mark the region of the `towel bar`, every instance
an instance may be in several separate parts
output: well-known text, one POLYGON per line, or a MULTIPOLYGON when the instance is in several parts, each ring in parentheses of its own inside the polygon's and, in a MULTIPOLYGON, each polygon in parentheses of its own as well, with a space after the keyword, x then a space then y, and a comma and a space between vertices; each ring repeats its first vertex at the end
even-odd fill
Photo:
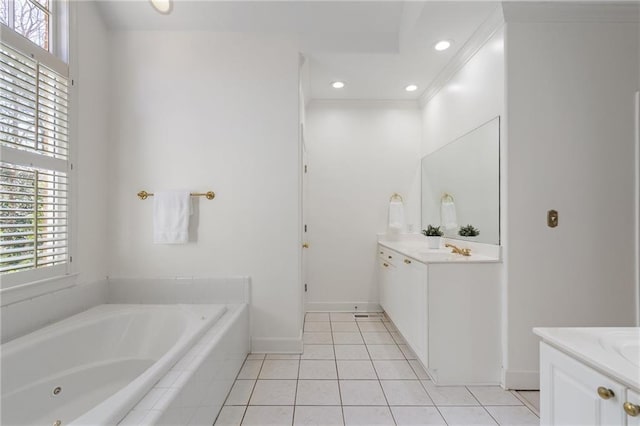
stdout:
MULTIPOLYGON (((212 190, 204 193, 190 193, 190 195, 194 197, 199 196, 205 197, 209 200, 211 200, 215 198, 215 194, 212 190)), ((138 191, 137 196, 142 200, 144 200, 151 196, 154 196, 154 193, 150 193, 146 191, 143 190, 139 192, 138 191)))

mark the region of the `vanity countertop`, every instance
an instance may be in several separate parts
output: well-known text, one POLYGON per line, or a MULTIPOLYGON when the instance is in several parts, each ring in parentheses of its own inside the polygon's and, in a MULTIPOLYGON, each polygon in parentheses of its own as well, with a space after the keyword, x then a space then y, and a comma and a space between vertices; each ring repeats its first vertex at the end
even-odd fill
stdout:
POLYGON ((595 328, 534 328, 533 332, 539 336, 547 343, 567 353, 602 372, 636 391, 640 391, 640 327, 599 327, 595 328))
POLYGON ((425 237, 417 234, 409 234, 392 240, 381 236, 378 241, 380 245, 409 257, 419 262, 427 264, 438 263, 495 263, 500 262, 500 247, 486 244, 481 244, 458 240, 443 239, 442 248, 436 249, 429 249, 425 237), (444 248, 445 242, 449 242, 461 248, 471 248, 471 256, 465 256, 453 253, 448 248, 444 248))

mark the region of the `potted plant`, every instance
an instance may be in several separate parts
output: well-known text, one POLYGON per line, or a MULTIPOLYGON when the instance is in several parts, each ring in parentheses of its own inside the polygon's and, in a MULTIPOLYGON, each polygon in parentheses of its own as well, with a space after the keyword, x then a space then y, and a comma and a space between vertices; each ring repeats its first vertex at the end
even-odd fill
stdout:
POLYGON ((471 225, 469 223, 469 225, 461 227, 459 231, 459 235, 465 237, 474 237, 479 235, 480 231, 471 225))
POLYGON ((431 249, 436 249, 440 248, 441 238, 443 235, 443 231, 441 231, 439 226, 435 227, 429 224, 427 228, 422 230, 422 234, 427 237, 428 247, 431 249))

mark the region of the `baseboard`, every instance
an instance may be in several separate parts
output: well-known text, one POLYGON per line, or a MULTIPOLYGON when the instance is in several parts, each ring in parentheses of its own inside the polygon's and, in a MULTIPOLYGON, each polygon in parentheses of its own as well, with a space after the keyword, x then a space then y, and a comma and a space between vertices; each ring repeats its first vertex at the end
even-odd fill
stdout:
POLYGON ((539 390, 539 371, 521 370, 506 370, 504 374, 504 388, 511 390, 539 390))
POLYGON ((379 304, 367 302, 339 302, 331 303, 315 302, 309 303, 309 302, 305 304, 305 312, 310 312, 382 312, 383 310, 379 304))
POLYGON ((251 353, 267 353, 290 354, 301 354, 303 350, 303 344, 302 335, 298 338, 251 338, 251 353))

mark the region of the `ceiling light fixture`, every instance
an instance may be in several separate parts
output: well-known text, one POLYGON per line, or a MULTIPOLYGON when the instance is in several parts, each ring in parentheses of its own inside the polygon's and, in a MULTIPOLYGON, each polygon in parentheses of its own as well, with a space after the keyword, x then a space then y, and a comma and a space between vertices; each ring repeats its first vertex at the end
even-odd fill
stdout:
POLYGON ((162 14, 167 14, 171 13, 172 9, 172 0, 150 0, 150 2, 156 11, 157 11, 162 14))
POLYGON ((417 90, 418 88, 418 86, 414 84, 410 84, 405 87, 405 90, 408 92, 413 92, 417 90))
POLYGON ((446 50, 451 46, 452 42, 447 40, 442 40, 438 42, 437 42, 434 47, 436 51, 442 51, 446 50))
POLYGON ((335 81, 331 83, 332 87, 336 89, 340 89, 344 88, 345 84, 344 82, 340 81, 335 81))

